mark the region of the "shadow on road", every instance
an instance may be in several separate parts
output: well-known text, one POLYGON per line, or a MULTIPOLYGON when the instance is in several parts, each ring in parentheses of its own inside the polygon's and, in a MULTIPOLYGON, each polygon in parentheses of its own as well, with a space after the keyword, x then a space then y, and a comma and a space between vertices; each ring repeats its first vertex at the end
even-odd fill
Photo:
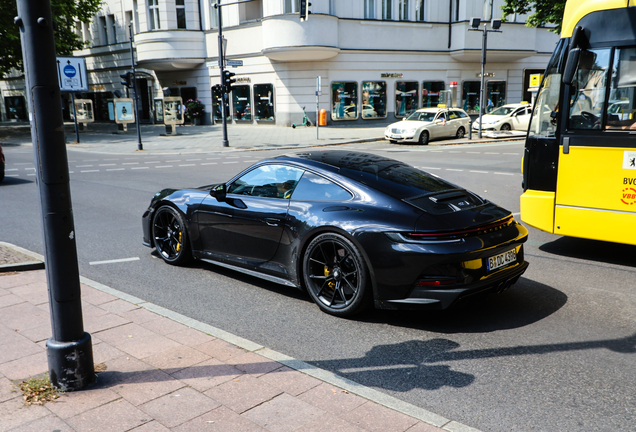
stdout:
POLYGON ((568 237, 561 237, 556 240, 544 244, 539 247, 540 250, 548 253, 566 257, 632 267, 636 267, 636 246, 592 240, 568 237))
POLYGON ((7 187, 13 185, 26 184, 33 183, 33 181, 31 180, 24 179, 17 177, 11 177, 5 176, 4 180, 0 183, 0 187, 7 187))

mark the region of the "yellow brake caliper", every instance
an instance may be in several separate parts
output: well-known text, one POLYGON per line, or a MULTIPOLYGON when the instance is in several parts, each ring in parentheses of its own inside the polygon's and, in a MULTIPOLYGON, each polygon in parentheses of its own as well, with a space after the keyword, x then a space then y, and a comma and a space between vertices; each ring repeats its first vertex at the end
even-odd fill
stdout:
MULTIPOLYGON (((324 269, 324 275, 325 277, 329 277, 331 275, 331 271, 325 264, 324 269)), ((334 281, 330 281, 329 283, 328 281, 328 286, 333 290, 335 289, 335 285, 336 285, 334 281)))
POLYGON ((176 246, 176 250, 178 253, 181 249, 182 239, 182 232, 179 232, 178 242, 176 246))

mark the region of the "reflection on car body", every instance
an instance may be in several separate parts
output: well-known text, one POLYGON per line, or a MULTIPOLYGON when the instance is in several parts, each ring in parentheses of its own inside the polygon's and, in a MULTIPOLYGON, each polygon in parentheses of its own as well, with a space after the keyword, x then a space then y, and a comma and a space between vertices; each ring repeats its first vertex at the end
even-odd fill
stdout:
POLYGON ((373 154, 345 151, 310 151, 260 161, 225 183, 192 189, 165 189, 155 194, 143 217, 143 244, 154 248, 168 264, 182 264, 192 257, 290 286, 305 289, 323 311, 340 316, 350 315, 370 306, 389 309, 410 308, 445 308, 473 294, 503 290, 513 284, 527 268, 523 252, 528 230, 514 220, 510 212, 458 186, 401 162, 373 154))

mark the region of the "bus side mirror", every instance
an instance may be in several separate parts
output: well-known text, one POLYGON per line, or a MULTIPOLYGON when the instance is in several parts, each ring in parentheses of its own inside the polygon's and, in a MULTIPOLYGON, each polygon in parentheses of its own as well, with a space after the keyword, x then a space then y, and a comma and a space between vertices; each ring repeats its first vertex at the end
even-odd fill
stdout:
POLYGON ((574 48, 569 52, 565 68, 563 75, 562 82, 567 85, 572 85, 574 78, 575 73, 578 65, 581 52, 581 48, 574 48))

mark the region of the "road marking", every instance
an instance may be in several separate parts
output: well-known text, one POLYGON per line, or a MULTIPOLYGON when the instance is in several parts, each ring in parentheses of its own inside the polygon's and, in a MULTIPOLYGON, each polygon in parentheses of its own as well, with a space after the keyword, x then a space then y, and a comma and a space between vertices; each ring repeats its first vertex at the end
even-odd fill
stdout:
POLYGON ((225 164, 231 164, 238 163, 238 161, 228 161, 224 162, 221 163, 225 164))
POLYGON ((84 160, 81 162, 96 162, 99 160, 84 160))
POLYGON ((181 162, 181 160, 167 160, 164 162, 168 163, 181 162))
POLYGON ((471 170, 468 172, 477 173, 482 173, 486 174, 489 172, 487 171, 481 171, 475 170, 471 170))
POLYGON ((513 216, 520 216, 520 212, 515 212, 517 213, 512 213, 513 216))
POLYGON ((19 177, 19 174, 6 174, 5 177, 19 177))
POLYGON ((148 162, 143 162, 147 164, 156 163, 160 163, 160 161, 146 161, 148 162))
POLYGON ((197 164, 180 164, 179 167, 195 166, 197 164))
POLYGON ((452 169, 446 168, 447 171, 456 171, 460 172, 465 170, 462 169, 452 169))
POLYGON ((200 158, 196 158, 198 159, 186 159, 186 161, 198 161, 202 159, 200 158))
POLYGON ((211 158, 206 158, 206 160, 217 160, 222 158, 217 157, 213 157, 211 158))
POLYGON ((430 152, 444 152, 441 150, 430 150, 430 152))
POLYGON ((229 159, 230 158, 238 158, 241 156, 229 156, 225 157, 229 159))
POLYGON ((93 167, 93 165, 77 165, 76 168, 91 167, 93 167))
POLYGON ((171 165, 166 165, 162 166, 155 166, 155 168, 165 168, 174 167, 171 165))
POLYGON ((517 155, 518 157, 519 153, 502 153, 505 155, 517 155))
POLYGON ((506 173, 498 172, 494 172, 494 174, 501 175, 509 175, 511 176, 515 174, 511 173, 506 173))
POLYGON ((497 152, 484 152, 484 154, 486 154, 497 155, 501 153, 497 152))
POLYGON ((246 160, 243 162, 250 163, 258 162, 260 160, 246 160))
POLYGON ((24 165, 31 164, 31 165, 34 163, 30 162, 28 163, 15 163, 12 165, 24 165))
POLYGON ((101 170, 84 170, 80 171, 81 173, 94 172, 98 172, 101 170))
POLYGON ((201 165, 214 165, 218 163, 215 162, 211 162, 207 163, 201 163, 201 165))
POLYGON ((457 151, 450 151, 447 153, 461 153, 463 152, 457 151))
POLYGON ((35 168, 32 168, 28 167, 30 168, 25 168, 25 170, 35 170, 35 168))
POLYGON ((9 171, 17 171, 20 169, 15 168, 17 169, 9 169, 5 170, 8 172, 9 171))
POLYGON ((431 167, 421 167, 422 169, 431 170, 441 170, 441 168, 431 167))
POLYGON ((115 163, 111 164, 99 164, 99 166, 115 166, 118 164, 114 164, 115 163))
POLYGON ((149 167, 133 167, 130 169, 134 170, 147 169, 149 169, 149 167))
POLYGON ((104 159, 104 161, 109 161, 118 160, 118 158, 111 158, 107 159, 104 159))
POLYGON ((481 152, 471 152, 467 151, 466 153, 471 154, 481 154, 481 152))
POLYGON ((137 165, 140 163, 138 162, 130 162, 126 163, 122 163, 122 165, 137 165))
POLYGON ((33 173, 31 174, 27 174, 27 176, 34 176, 37 174, 33 173))
POLYGON ((132 258, 115 259, 111 260, 99 261, 95 261, 89 262, 89 265, 98 265, 105 264, 118 263, 125 262, 138 261, 141 259, 138 257, 130 257, 132 258))
POLYGON ((106 169, 106 171, 121 171, 126 169, 124 168, 116 168, 112 169, 106 169))

